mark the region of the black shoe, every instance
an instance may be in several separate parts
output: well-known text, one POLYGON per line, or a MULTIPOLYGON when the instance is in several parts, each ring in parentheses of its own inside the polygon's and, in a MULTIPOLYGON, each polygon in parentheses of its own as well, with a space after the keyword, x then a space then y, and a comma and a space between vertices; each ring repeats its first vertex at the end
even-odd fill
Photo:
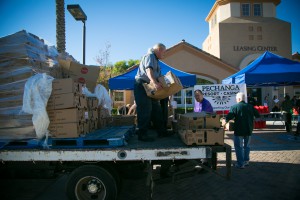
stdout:
POLYGON ((154 140, 155 139, 151 137, 146 134, 139 134, 138 136, 138 140, 146 142, 153 142, 154 140))

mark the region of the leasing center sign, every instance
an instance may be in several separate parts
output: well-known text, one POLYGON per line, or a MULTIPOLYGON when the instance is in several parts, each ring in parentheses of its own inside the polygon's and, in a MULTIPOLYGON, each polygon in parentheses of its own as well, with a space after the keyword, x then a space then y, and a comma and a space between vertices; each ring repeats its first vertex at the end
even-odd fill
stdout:
MULTIPOLYGON (((212 106, 214 111, 216 111, 229 110, 232 105, 236 104, 236 94, 242 91, 245 95, 246 98, 247 96, 246 84, 215 84, 213 85, 195 85, 194 87, 194 91, 197 90, 201 90, 205 99, 206 99, 210 102, 212 106)), ((244 100, 247 101, 247 98, 244 100)))

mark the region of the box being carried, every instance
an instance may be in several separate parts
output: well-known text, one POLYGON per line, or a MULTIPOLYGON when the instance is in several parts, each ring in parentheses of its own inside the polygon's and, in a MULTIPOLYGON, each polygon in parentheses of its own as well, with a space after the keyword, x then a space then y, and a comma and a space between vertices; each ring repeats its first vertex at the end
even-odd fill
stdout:
POLYGON ((148 83, 150 84, 144 83, 144 87, 146 92, 149 97, 156 99, 163 99, 179 92, 183 87, 179 78, 174 74, 170 71, 166 74, 167 75, 158 78, 158 81, 162 84, 163 88, 159 90, 157 90, 153 84, 154 83, 148 83))

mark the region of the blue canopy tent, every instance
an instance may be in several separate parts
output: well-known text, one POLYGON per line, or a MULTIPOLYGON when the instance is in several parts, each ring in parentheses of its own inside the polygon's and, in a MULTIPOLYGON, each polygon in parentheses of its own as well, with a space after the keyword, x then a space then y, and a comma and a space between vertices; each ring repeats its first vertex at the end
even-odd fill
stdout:
POLYGON ((241 84, 245 83, 248 87, 257 86, 277 86, 296 85, 300 85, 300 63, 280 56, 267 51, 259 57, 246 67, 238 72, 226 78, 221 82, 224 84, 241 84))
MULTIPOLYGON (((138 68, 133 69, 133 70, 120 75, 109 79, 109 89, 114 90, 133 90, 134 88, 134 84, 135 76, 137 73, 138 68)), ((176 75, 180 80, 184 88, 191 87, 195 85, 196 83, 196 75, 187 73, 173 68, 161 61, 159 61, 159 64, 161 68, 161 71, 163 75, 170 71, 176 75)))

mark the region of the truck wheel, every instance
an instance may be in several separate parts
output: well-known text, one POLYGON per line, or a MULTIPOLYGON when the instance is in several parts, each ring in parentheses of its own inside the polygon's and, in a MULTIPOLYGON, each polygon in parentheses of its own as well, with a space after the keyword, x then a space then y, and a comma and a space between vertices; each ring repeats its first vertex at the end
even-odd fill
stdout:
POLYGON ((68 180, 66 184, 66 193, 69 199, 76 200, 89 200, 93 199, 100 200, 115 200, 117 196, 117 188, 116 183, 112 175, 107 171, 101 167, 92 165, 84 165, 74 170, 69 176, 68 180))

